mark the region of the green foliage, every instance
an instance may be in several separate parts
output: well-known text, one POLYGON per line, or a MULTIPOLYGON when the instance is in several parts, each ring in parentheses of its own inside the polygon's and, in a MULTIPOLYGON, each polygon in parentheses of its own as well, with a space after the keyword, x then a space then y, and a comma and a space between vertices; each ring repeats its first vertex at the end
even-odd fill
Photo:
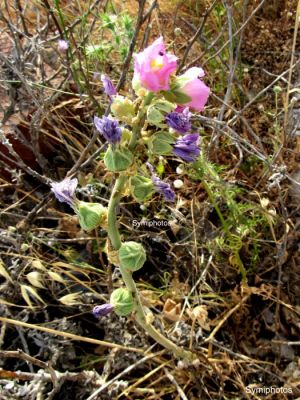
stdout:
POLYGON ((149 143, 150 150, 154 153, 152 154, 163 155, 170 154, 172 151, 173 147, 172 145, 175 141, 173 137, 170 133, 166 132, 157 132, 153 137, 149 143))
POLYGON ((134 176, 130 178, 130 183, 131 193, 135 200, 139 202, 143 202, 150 198, 152 195, 154 191, 154 186, 152 180, 146 177, 142 176, 134 176))
POLYGON ((126 148, 120 148, 113 149, 110 145, 105 154, 104 161, 105 165, 109 171, 116 172, 123 171, 129 168, 131 165, 133 161, 133 154, 126 148))
POLYGON ((107 63, 108 59, 112 56, 121 62, 124 61, 128 52, 129 46, 134 33, 134 20, 128 13, 102 13, 100 16, 101 23, 98 37, 101 38, 101 42, 91 46, 89 45, 90 51, 86 53, 88 58, 107 63))
POLYGON ((254 269, 259 260, 260 247, 257 240, 261 232, 265 231, 270 222, 265 212, 260 205, 248 202, 243 196, 243 189, 235 185, 226 183, 222 178, 225 167, 216 165, 208 161, 203 154, 190 168, 189 173, 191 178, 202 181, 210 200, 221 220, 222 227, 219 235, 211 241, 208 245, 228 253, 232 264, 236 265, 240 268, 242 275, 246 274, 249 269, 254 269), (242 250, 249 260, 247 265, 247 269, 245 269, 239 255, 242 250))

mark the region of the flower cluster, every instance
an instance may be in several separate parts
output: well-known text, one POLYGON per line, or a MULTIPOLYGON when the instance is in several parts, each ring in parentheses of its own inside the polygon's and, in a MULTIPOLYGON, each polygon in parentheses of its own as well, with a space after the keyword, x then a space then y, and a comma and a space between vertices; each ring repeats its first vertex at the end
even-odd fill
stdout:
MULTIPOLYGON (((142 304, 138 297, 138 292, 132 292, 133 287, 131 273, 143 267, 146 260, 146 252, 142 244, 132 241, 120 242, 116 221, 116 210, 122 196, 131 196, 136 202, 145 203, 151 199, 155 192, 162 196, 166 202, 175 202, 175 193, 170 183, 160 178, 155 172, 154 166, 160 160, 164 163, 167 156, 175 156, 188 163, 195 162, 200 153, 200 136, 193 127, 191 121, 192 111, 203 111, 208 99, 210 90, 203 81, 204 71, 198 67, 193 67, 176 77, 177 57, 167 51, 161 36, 148 47, 134 56, 134 73, 132 85, 137 96, 132 100, 118 93, 111 80, 104 74, 100 74, 104 92, 109 97, 109 111, 102 116, 94 116, 93 121, 95 128, 108 144, 103 159, 103 166, 117 179, 107 208, 98 203, 90 203, 78 200, 75 193, 78 182, 76 178, 66 178, 61 182, 52 182, 51 189, 58 200, 71 206, 77 215, 82 229, 88 231, 100 227, 106 230, 111 243, 107 248, 108 259, 120 268, 127 288, 119 288, 113 291, 108 303, 95 306, 93 313, 96 318, 109 315, 112 311, 121 317, 134 312, 138 315, 145 315, 141 310, 142 304)), ((177 189, 183 188, 184 181, 176 178, 172 186, 177 189)), ((58 45, 62 52, 68 49, 69 43, 61 40, 58 45)), ((142 317, 136 320, 144 321, 142 317)), ((149 330, 150 336, 154 330, 149 330)), ((157 338, 159 334, 152 336, 157 338)))

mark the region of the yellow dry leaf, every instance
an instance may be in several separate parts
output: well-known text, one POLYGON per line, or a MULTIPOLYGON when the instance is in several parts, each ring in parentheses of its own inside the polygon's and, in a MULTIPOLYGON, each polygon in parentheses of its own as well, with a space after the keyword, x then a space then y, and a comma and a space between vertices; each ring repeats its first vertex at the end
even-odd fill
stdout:
POLYGON ((44 304, 46 304, 43 300, 38 294, 35 289, 30 286, 26 285, 21 285, 21 293, 25 301, 29 306, 29 307, 34 308, 31 301, 30 296, 31 295, 32 297, 37 299, 44 304))
POLYGON ((6 269, 3 262, 2 261, 1 259, 0 262, 0 275, 12 283, 13 283, 13 281, 6 269))
POLYGON ((64 296, 58 299, 62 304, 71 306, 72 305, 81 304, 81 302, 79 298, 81 294, 80 292, 75 292, 77 293, 72 293, 64 296))
POLYGON ((208 313, 207 306, 203 305, 198 305, 200 306, 197 306, 191 310, 187 310, 188 313, 191 319, 196 320, 199 324, 201 328, 206 330, 210 330, 210 327, 208 319, 208 313))
POLYGON ((181 309, 181 305, 178 303, 177 303, 171 299, 167 299, 164 305, 163 309, 163 313, 164 317, 171 321, 173 321, 175 322, 180 320, 181 309))
POLYGON ((146 290, 141 290, 140 292, 142 304, 147 307, 155 307, 159 306, 163 304, 158 295, 153 290, 149 290, 145 289, 146 290))
POLYGON ((34 259, 33 261, 32 259, 31 266, 34 268, 40 270, 45 271, 46 269, 42 263, 39 259, 34 259))
POLYGON ((42 275, 37 271, 32 271, 26 275, 27 280, 29 281, 32 286, 43 289, 44 287, 44 285, 42 283, 42 275))
POLYGON ((56 272, 52 271, 47 271, 49 276, 50 276, 51 279, 60 283, 61 283, 65 284, 65 280, 63 279, 61 275, 56 272))

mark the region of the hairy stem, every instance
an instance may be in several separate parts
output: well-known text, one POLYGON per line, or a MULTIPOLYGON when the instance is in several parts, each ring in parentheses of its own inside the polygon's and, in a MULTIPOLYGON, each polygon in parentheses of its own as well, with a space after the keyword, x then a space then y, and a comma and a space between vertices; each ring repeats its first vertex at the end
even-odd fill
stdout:
MULTIPOLYGON (((141 299, 131 272, 120 265, 120 269, 123 280, 127 288, 132 294, 134 301, 134 308, 136 315, 136 320, 154 340, 169 350, 178 358, 188 359, 193 360, 193 354, 179 347, 154 328, 151 323, 152 314, 148 317, 145 312, 141 299)), ((120 202, 123 190, 127 182, 129 177, 124 173, 117 178, 111 195, 108 207, 108 234, 112 247, 117 251, 120 247, 122 243, 117 223, 117 208, 120 202)), ((137 121, 134 127, 132 137, 129 146, 130 150, 134 152, 137 143, 140 135, 140 131, 143 125, 145 111, 144 107, 151 102, 152 95, 145 98, 144 103, 139 112, 137 117, 137 121)))

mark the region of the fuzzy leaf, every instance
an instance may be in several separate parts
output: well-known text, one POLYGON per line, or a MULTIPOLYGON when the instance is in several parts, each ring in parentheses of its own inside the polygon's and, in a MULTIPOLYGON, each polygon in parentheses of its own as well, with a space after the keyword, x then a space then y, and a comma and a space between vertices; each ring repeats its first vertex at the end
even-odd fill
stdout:
POLYGON ((150 142, 152 145, 152 153, 162 155, 166 154, 170 154, 173 148, 172 144, 175 142, 175 141, 173 137, 170 133, 164 132, 158 132, 153 138, 152 143, 150 142))
POLYGON ((125 148, 121 149, 117 149, 113 150, 110 145, 105 154, 104 161, 104 162, 108 170, 112 171, 113 172, 117 172, 122 171, 128 169, 131 165, 133 161, 133 155, 129 150, 125 148))

